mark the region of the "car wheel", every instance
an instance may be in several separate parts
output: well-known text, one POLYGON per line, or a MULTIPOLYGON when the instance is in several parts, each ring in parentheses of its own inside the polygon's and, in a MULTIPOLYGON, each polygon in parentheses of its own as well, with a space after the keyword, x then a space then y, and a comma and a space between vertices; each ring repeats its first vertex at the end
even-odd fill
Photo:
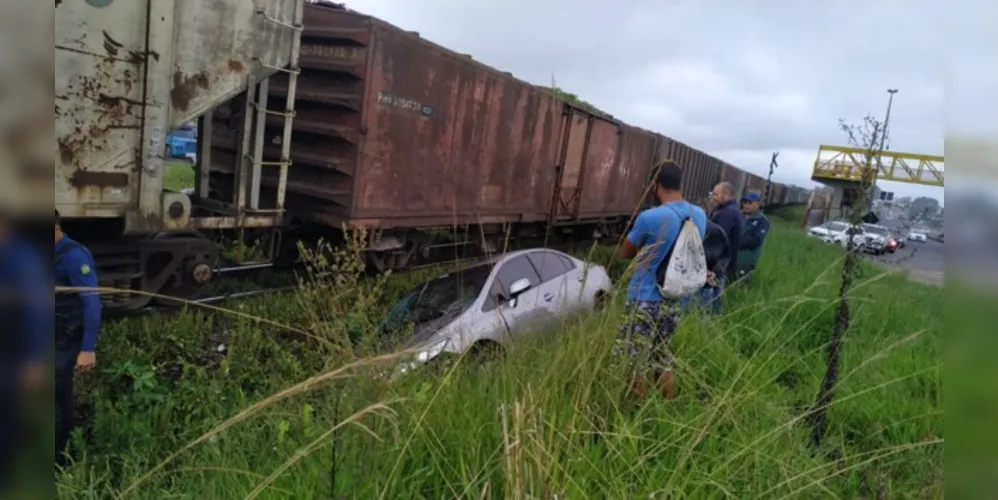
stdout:
POLYGON ((468 355, 474 362, 483 363, 500 360, 504 357, 504 348, 500 343, 488 340, 483 340, 475 343, 470 350, 468 355))
POLYGON ((609 301, 609 295, 605 292, 601 291, 596 294, 594 304, 594 311, 601 311, 605 309, 607 304, 609 301))
POLYGON ((445 373, 459 360, 459 356, 453 353, 445 352, 435 357, 423 366, 421 369, 431 373, 436 377, 445 373))

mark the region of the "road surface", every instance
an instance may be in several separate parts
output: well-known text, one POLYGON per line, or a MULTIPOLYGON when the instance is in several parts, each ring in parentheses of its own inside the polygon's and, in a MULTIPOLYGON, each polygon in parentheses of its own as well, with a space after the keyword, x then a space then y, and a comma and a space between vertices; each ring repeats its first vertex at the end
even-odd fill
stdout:
POLYGON ((870 258, 890 268, 908 270, 911 278, 917 281, 942 285, 945 277, 944 244, 933 240, 922 242, 913 242, 909 241, 905 248, 899 249, 893 254, 886 254, 882 256, 871 256, 870 258))

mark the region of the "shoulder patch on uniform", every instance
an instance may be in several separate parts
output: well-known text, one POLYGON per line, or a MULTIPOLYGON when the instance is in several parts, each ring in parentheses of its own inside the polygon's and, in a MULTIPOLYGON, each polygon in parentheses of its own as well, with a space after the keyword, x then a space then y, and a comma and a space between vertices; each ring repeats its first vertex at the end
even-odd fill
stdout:
POLYGON ((80 266, 80 270, 81 274, 86 275, 90 274, 91 271, 91 267, 87 264, 83 264, 80 266))

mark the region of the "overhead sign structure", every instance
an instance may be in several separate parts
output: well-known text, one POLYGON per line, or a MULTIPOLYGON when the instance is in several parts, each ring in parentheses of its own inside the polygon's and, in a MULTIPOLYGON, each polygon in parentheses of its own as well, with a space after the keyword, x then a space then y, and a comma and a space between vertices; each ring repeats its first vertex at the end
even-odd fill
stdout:
POLYGON ((867 160, 868 151, 861 148, 821 145, 813 168, 812 179, 820 182, 824 180, 859 182, 862 178, 862 172, 868 166, 875 168, 875 178, 879 180, 937 186, 944 186, 944 157, 936 155, 924 155, 891 151, 877 152, 876 157, 867 160))

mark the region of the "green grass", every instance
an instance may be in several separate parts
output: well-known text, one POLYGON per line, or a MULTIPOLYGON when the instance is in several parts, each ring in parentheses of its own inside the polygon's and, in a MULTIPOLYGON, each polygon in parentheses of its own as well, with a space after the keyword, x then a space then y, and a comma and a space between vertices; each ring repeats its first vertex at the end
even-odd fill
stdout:
MULTIPOLYGON (((503 361, 480 365, 465 361, 386 385, 371 375, 383 370, 368 358, 376 346, 368 334, 393 299, 428 273, 361 281, 345 252, 320 265, 319 270, 341 269, 338 279, 315 273, 297 295, 240 302, 232 307, 242 316, 190 314, 167 318, 149 317, 108 325, 102 333, 99 362, 103 371, 80 381, 82 411, 92 420, 80 462, 58 478, 59 498, 110 498, 127 491, 130 498, 246 499, 254 490, 262 498, 650 498, 806 498, 939 497, 943 496, 942 289, 910 283, 864 264, 853 298, 854 321, 845 345, 842 374, 824 448, 816 453, 806 446, 807 430, 798 419, 816 393, 824 368, 824 346, 833 322, 841 250, 807 238, 777 217, 754 284, 726 291, 725 316, 714 321, 686 320, 674 341, 681 395, 670 403, 654 397, 638 407, 623 400, 626 370, 608 356, 620 322, 620 300, 605 312, 564 324, 560 331, 511 348, 503 361), (336 494, 330 494, 330 469, 335 462, 336 494), (216 344, 225 343, 225 355, 217 354, 216 344)), ((613 258, 613 249, 597 248, 591 254, 619 276, 627 264, 613 258)))
POLYGON ((182 160, 171 160, 166 163, 166 168, 163 181, 165 189, 173 191, 180 191, 186 188, 192 188, 195 184, 195 171, 189 162, 182 160))

